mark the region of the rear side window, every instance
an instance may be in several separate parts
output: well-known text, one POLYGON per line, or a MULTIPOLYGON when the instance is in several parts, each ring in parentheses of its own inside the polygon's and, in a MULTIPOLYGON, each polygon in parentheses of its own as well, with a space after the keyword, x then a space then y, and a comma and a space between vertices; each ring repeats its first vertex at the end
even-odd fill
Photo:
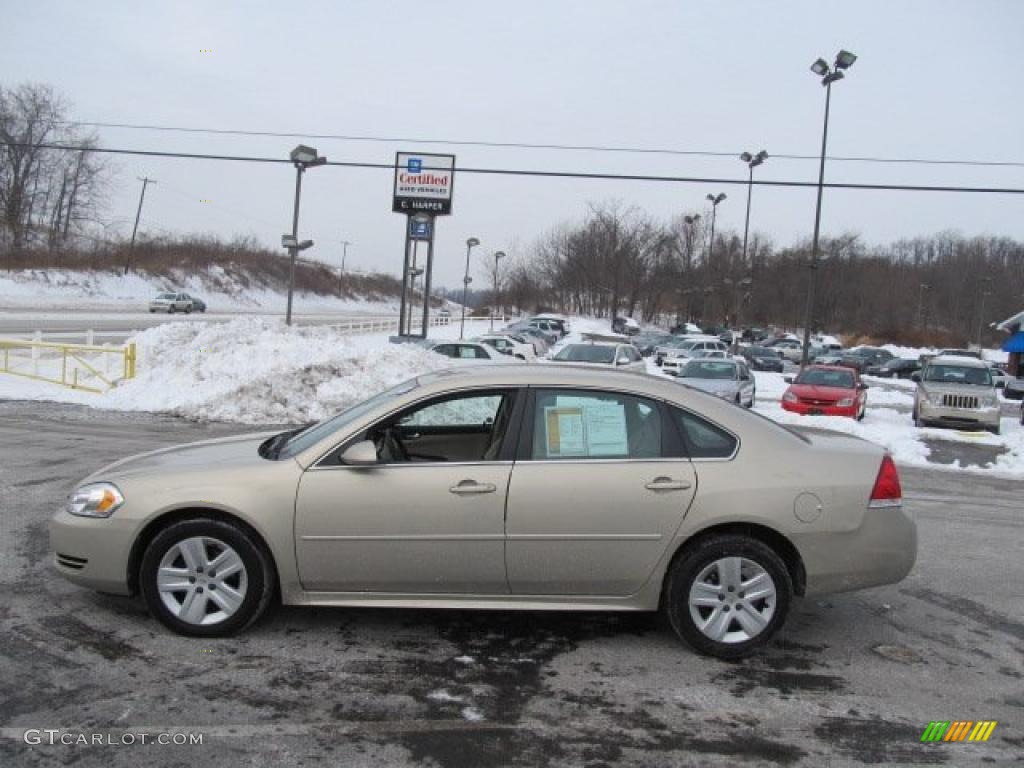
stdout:
POLYGON ((647 399, 626 394, 580 390, 538 390, 536 394, 531 459, 536 460, 567 459, 634 459, 657 458, 661 456, 662 434, 661 413, 656 403, 647 399))
POLYGON ((724 459, 731 458, 737 449, 738 441, 732 434, 704 419, 688 411, 672 407, 672 415, 685 442, 690 459, 724 459))

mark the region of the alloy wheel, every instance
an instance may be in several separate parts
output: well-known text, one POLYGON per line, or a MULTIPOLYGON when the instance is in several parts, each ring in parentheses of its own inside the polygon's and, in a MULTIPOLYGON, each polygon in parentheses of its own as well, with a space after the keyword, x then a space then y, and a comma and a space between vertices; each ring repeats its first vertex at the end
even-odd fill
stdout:
POLYGON ((169 612, 183 622, 194 625, 212 625, 225 621, 235 614, 243 604, 248 587, 248 575, 242 559, 234 549, 219 539, 203 536, 185 538, 171 546, 163 556, 157 570, 157 587, 160 599, 169 612))
POLYGON ((688 601, 691 618, 701 633, 712 640, 723 643, 739 643, 748 641, 760 635, 770 623, 776 608, 776 586, 768 572, 755 561, 741 557, 723 557, 712 562, 700 571, 690 588, 688 601))

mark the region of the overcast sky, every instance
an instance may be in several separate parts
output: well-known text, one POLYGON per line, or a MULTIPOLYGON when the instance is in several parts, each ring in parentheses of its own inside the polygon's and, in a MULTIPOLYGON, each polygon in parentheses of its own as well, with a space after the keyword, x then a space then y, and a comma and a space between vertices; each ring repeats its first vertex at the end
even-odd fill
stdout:
MULTIPOLYGON (((860 57, 846 79, 833 87, 830 155, 1024 161, 1021 34, 1024 4, 1013 0, 859 0, 855 3, 561 0, 389 2, 374 0, 326 2, 52 2, 6 4, 0 35, 0 77, 6 87, 25 81, 50 83, 68 97, 77 120, 324 134, 584 145, 815 155, 820 148, 824 90, 809 71, 810 62, 846 47, 860 57)), ((560 222, 582 218, 589 202, 617 200, 662 217, 702 208, 706 193, 724 191, 730 196, 718 209, 718 226, 743 230, 744 187, 466 175, 456 177, 453 215, 438 222, 436 283, 457 285, 461 278, 465 237, 479 237, 478 259, 498 249, 525 251, 536 238, 560 222)), ((142 230, 252 234, 275 248, 290 225, 294 172, 291 167, 120 157, 107 215, 129 232, 142 174, 159 180, 147 193, 142 230)), ((392 174, 385 170, 318 168, 306 174, 299 235, 317 241, 310 255, 338 264, 343 239, 351 240, 350 266, 398 273, 402 257, 403 217, 391 212, 392 174)), ((859 231, 873 243, 949 229, 1024 237, 1024 196, 825 190, 823 232, 859 231)), ((329 159, 392 163, 397 149, 456 153, 459 165, 745 179, 739 159, 530 149, 522 150, 309 139, 329 159)), ((864 164, 836 161, 826 168, 827 181, 1024 187, 1024 168, 864 164)), ((99 129, 104 146, 285 157, 297 140, 99 129)), ((811 235, 814 191, 755 187, 752 226, 782 246, 811 235)), ((816 180, 816 162, 772 158, 756 172, 763 179, 816 180)))

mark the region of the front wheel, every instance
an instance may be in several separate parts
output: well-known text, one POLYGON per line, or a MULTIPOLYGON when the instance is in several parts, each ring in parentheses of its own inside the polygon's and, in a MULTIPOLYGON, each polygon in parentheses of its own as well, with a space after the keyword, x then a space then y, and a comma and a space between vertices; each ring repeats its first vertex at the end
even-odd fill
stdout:
POLYGON ((784 622, 793 596, 792 580, 784 563, 772 549, 760 541, 746 536, 730 534, 704 539, 682 554, 672 565, 667 579, 664 606, 669 622, 679 637, 701 653, 727 659, 734 659, 748 655, 769 640, 784 622))
POLYGON ((140 589, 150 612, 162 623, 179 634, 206 637, 228 636, 247 627, 264 613, 274 592, 274 577, 270 557, 253 535, 235 524, 207 518, 197 518, 171 524, 157 535, 145 550, 140 569, 140 589))

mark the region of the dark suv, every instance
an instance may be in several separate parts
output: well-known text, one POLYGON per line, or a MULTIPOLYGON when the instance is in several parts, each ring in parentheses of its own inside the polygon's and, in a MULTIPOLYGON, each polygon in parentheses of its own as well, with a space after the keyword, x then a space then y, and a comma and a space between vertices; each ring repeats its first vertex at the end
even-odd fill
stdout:
POLYGON ((887 350, 881 348, 867 347, 859 347, 845 352, 840 360, 839 365, 857 370, 860 373, 865 373, 869 366, 880 366, 895 358, 893 354, 887 350))

